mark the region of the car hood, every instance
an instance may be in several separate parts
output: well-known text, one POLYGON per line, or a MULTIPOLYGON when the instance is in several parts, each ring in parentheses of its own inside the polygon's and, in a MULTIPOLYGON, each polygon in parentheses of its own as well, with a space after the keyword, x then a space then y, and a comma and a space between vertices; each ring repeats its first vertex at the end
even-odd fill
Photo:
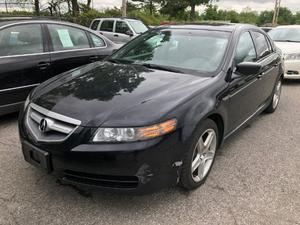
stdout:
POLYGON ((300 43, 294 42, 275 42, 275 45, 281 50, 283 54, 287 54, 300 53, 300 43))
POLYGON ((43 84, 34 93, 32 97, 32 102, 54 112, 80 120, 83 126, 97 127, 107 121, 113 121, 111 125, 132 125, 139 126, 156 120, 190 96, 201 88, 203 81, 211 79, 203 77, 151 69, 142 66, 134 65, 113 64, 108 62, 97 62, 71 71, 43 84))

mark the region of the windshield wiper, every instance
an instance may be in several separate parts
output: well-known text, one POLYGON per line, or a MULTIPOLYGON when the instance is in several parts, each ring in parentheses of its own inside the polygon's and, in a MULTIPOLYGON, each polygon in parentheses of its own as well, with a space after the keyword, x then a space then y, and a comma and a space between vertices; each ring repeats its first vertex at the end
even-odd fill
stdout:
POLYGON ((294 40, 275 40, 275 42, 298 42, 296 43, 300 42, 300 41, 294 40))
POLYGON ((179 73, 183 73, 183 71, 176 69, 175 69, 171 67, 159 65, 148 63, 136 63, 136 65, 141 65, 148 68, 153 69, 161 70, 171 72, 179 73))

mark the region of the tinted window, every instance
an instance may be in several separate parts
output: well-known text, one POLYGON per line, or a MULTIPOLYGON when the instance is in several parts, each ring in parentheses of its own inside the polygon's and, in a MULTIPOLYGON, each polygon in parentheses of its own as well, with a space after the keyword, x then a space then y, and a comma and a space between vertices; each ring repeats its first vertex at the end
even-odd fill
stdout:
POLYGON ((112 32, 113 31, 114 21, 112 20, 106 20, 102 22, 100 29, 102 31, 112 32))
POLYGON ((173 29, 169 30, 154 30, 138 37, 112 56, 113 59, 123 61, 132 64, 149 64, 170 67, 187 73, 200 74, 199 72, 210 73, 218 69, 222 61, 223 61, 230 33, 227 32, 211 31, 173 29))
POLYGON ((102 47, 106 45, 103 39, 95 35, 91 34, 91 36, 93 43, 95 47, 102 47))
POLYGON ((126 23, 122 21, 117 21, 116 23, 116 27, 115 32, 117 33, 121 33, 126 34, 129 30, 130 32, 130 29, 126 23))
POLYGON ((258 57, 258 59, 262 58, 270 53, 269 45, 268 44, 265 35, 261 34, 263 33, 253 32, 253 36, 256 46, 257 53, 258 57))
POLYGON ((97 30, 98 26, 100 22, 100 20, 96 20, 92 23, 91 28, 93 30, 97 30))
POLYGON ((56 25, 50 24, 52 25, 48 25, 49 30, 53 46, 54 51, 67 50, 80 49, 84 48, 88 48, 90 47, 88 39, 85 32, 83 30, 67 26, 60 25, 56 25))
POLYGON ((42 53, 43 51, 43 42, 42 37, 41 26, 37 24, 33 24, 31 25, 21 25, 10 27, 0 31, 0 56, 21 55, 25 54, 42 53))
POLYGON ((238 42, 238 43, 235 55, 235 63, 238 64, 242 62, 252 62, 256 60, 256 53, 253 41, 249 32, 246 32, 242 34, 238 42))

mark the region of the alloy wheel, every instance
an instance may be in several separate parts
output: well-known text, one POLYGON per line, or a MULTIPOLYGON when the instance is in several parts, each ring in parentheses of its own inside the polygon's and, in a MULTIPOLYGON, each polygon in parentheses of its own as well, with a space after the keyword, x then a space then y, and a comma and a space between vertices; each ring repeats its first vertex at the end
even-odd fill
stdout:
POLYGON ((273 108, 276 108, 279 102, 281 93, 282 82, 283 81, 279 80, 276 86, 275 91, 273 98, 273 108))
POLYGON ((217 146, 217 137, 216 132, 212 129, 207 129, 200 137, 195 146, 193 155, 192 159, 191 170, 192 179, 196 182, 200 182, 205 178, 209 171, 213 163, 213 161, 215 157, 217 146))

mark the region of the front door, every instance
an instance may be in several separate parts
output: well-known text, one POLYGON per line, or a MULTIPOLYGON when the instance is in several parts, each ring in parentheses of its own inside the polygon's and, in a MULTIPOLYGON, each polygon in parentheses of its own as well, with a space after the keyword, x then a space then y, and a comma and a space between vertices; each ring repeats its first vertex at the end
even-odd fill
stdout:
MULTIPOLYGON (((232 131, 237 128, 241 125, 258 110, 262 101, 263 86, 258 74, 252 74, 248 76, 240 75, 234 73, 233 71, 232 80, 229 86, 229 108, 228 117, 229 119, 228 124, 230 124, 229 130, 232 131)), ((253 62, 257 60, 256 52, 252 38, 249 32, 244 32, 240 37, 236 50, 235 55, 234 63, 236 65, 242 62, 253 62)))
POLYGON ((116 21, 115 32, 115 34, 113 40, 116 43, 120 43, 120 44, 129 42, 132 38, 133 34, 133 32, 126 22, 124 21, 116 21), (131 36, 128 34, 132 34, 131 36))

